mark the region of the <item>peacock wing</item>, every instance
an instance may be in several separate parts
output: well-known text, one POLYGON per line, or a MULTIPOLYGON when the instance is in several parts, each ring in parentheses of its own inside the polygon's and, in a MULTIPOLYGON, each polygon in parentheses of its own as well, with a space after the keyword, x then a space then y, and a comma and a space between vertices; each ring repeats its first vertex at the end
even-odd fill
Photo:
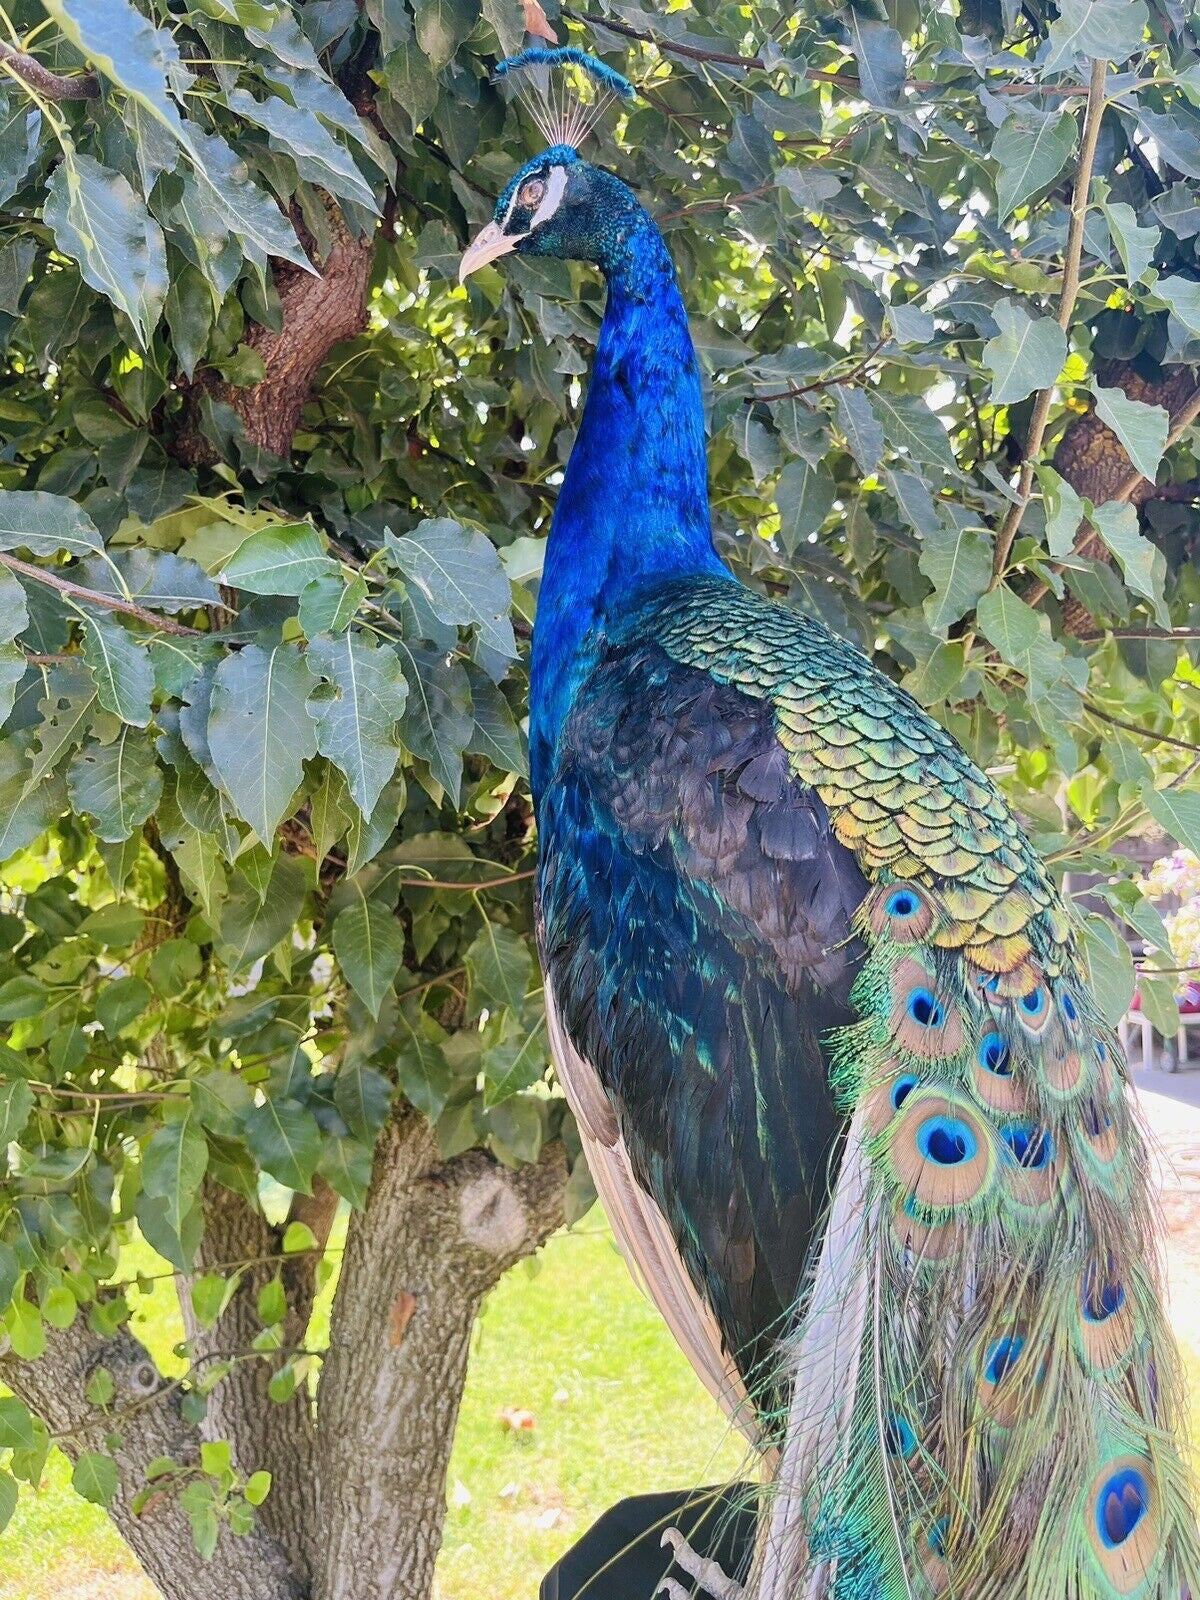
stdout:
POLYGON ((555 780, 540 800, 540 940, 564 1086, 577 1114, 590 1162, 624 1248, 705 1382, 737 1407, 742 1390, 730 1390, 730 1359, 751 1388, 796 1302, 816 1228, 826 1209, 844 1123, 832 1100, 825 1040, 853 1017, 847 999, 862 952, 850 922, 868 887, 851 853, 834 838, 826 808, 812 789, 792 777, 768 706, 666 657, 657 645, 641 642, 608 650, 579 692, 562 738, 555 780))

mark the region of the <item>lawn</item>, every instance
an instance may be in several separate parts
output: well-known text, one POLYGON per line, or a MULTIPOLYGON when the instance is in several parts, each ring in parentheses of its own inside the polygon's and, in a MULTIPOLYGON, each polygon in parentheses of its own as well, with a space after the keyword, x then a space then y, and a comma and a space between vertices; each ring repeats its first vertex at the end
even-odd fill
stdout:
MULTIPOLYGON (((597 1211, 576 1231, 555 1236, 537 1262, 514 1271, 491 1296, 480 1321, 448 1486, 450 1506, 438 1576, 438 1600, 532 1600, 543 1572, 600 1512, 627 1493, 721 1480, 737 1474, 744 1461, 740 1440, 731 1435, 651 1307, 636 1292, 597 1211), (505 1406, 529 1410, 537 1420, 532 1433, 503 1430, 498 1415, 505 1406)), ((0 1543, 0 1600, 158 1600, 101 1511, 73 1495, 64 1459, 54 1457, 38 1494, 26 1493, 0 1543)), ((1181 1339, 1193 1401, 1194 1435, 1200 1428, 1200 1195, 1174 1195, 1168 1218, 1174 1322, 1181 1339)), ((166 1287, 157 1289, 138 1313, 139 1329, 165 1367, 171 1367, 170 1346, 181 1335, 166 1287)), ((153 1260, 147 1250, 135 1265, 152 1272, 153 1260)), ((329 1308, 319 1305, 317 1334, 329 1308)))
MULTIPOLYGON (((655 1313, 634 1288, 596 1211, 574 1232, 555 1237, 534 1265, 516 1269, 491 1295, 478 1328, 450 1476, 446 1537, 438 1573, 439 1600, 532 1600, 541 1575, 598 1514, 626 1493, 711 1481, 736 1474, 743 1457, 739 1440, 726 1427, 655 1313), (503 1430, 498 1416, 504 1406, 525 1409, 537 1419, 532 1433, 503 1430)), ((0 1543, 0 1600, 156 1600, 156 1594, 100 1510, 80 1500, 69 1487, 66 1462, 56 1455, 38 1493, 25 1493, 0 1543)), ((180 1330, 169 1292, 163 1287, 142 1304, 138 1328, 165 1367, 180 1330)), ((148 1252, 136 1265, 153 1271, 148 1252)))

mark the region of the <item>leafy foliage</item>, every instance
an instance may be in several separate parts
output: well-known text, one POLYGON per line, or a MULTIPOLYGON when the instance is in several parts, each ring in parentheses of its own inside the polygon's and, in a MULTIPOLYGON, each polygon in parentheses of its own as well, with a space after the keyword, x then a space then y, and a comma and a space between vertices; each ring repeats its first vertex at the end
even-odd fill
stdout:
MULTIPOLYGON (((0 437, 0 857, 6 861, 0 980, 7 1173, 0 1191, 0 1300, 13 1350, 33 1358, 65 1315, 121 1322, 137 1291, 107 1297, 131 1218, 179 1271, 195 1262, 206 1182, 254 1197, 264 1176, 302 1193, 321 1178, 355 1207, 365 1204, 373 1142, 389 1110, 406 1100, 433 1121, 447 1159, 478 1144, 515 1167, 560 1133, 531 944, 531 830, 520 719, 540 553, 603 305, 590 269, 514 257, 458 287, 457 254, 539 137, 490 69, 523 35, 518 0, 190 0, 26 0, 9 12, 53 74, 95 73, 97 93, 66 99, 13 72, 0 83, 0 437)), ((911 0, 849 6, 700 3, 685 11, 634 0, 569 28, 635 78, 642 96, 595 152, 631 181, 661 222, 685 285, 706 382, 717 542, 733 565, 871 652, 1007 783, 1057 869, 1106 874, 1111 846, 1150 817, 1195 845, 1200 615, 1191 362, 1200 355, 1200 42, 1173 0, 964 0, 957 13, 911 0)), ((267 1486, 216 1461, 197 1476, 166 1469, 206 1550, 222 1525, 247 1526, 267 1486)), ((1132 986, 1127 946, 1096 918, 1083 930, 1108 995, 1132 986)), ((44 1449, 13 1413, 11 1469, 36 1479, 44 1449)), ((105 1457, 79 1456, 78 1487, 95 1499, 113 1489, 105 1457)), ((219 1316, 228 1284, 198 1279, 197 1319, 219 1316)), ((1112 904, 1138 930, 1152 926, 1136 893, 1112 904)))

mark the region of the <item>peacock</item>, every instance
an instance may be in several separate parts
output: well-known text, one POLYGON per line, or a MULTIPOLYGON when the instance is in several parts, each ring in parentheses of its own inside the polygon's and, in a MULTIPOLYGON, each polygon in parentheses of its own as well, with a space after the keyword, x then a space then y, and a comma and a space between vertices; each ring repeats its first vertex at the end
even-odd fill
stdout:
MULTIPOLYGON (((775 1478, 750 1585, 760 1600, 1079 1600, 1200 1594, 1200 1554, 1188 1475, 1177 1442, 1182 1408, 1178 1362, 1162 1311, 1144 1150, 1128 1099, 1126 1065, 1087 988, 1062 901, 1000 792, 937 722, 845 639, 738 582, 713 549, 700 376, 671 260, 658 228, 627 185, 577 152, 593 112, 530 102, 550 146, 516 172, 461 262, 461 278, 509 253, 593 263, 607 280, 607 300, 579 430, 559 491, 538 599, 531 664, 530 753, 539 842, 538 933, 554 1055, 598 1189, 628 1259, 708 1387, 756 1440, 775 1478)), ((610 97, 634 94, 624 78, 578 51, 535 48, 503 65, 511 80, 575 63, 610 97)))

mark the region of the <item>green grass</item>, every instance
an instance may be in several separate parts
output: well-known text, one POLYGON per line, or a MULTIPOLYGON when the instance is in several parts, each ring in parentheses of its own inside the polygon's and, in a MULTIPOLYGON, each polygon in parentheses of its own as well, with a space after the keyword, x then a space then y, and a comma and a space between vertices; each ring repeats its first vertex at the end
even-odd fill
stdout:
MULTIPOLYGON (((448 1485, 450 1504, 437 1582, 440 1600, 530 1600, 543 1573, 596 1516, 624 1494, 721 1480, 737 1473, 744 1455, 651 1307, 635 1290, 595 1212, 574 1232, 553 1239, 534 1266, 515 1269, 488 1300, 477 1333, 448 1485), (498 1418, 504 1406, 531 1411, 537 1422, 531 1434, 505 1431, 498 1418)), ((26 1492, 0 1543, 0 1600, 152 1600, 155 1594, 101 1511, 74 1496, 65 1460, 55 1454, 38 1493, 26 1492)), ((135 1324, 165 1369, 175 1367, 169 1348, 181 1336, 172 1291, 164 1284, 139 1304, 135 1324)), ((148 1249, 135 1265, 154 1271, 148 1249)), ((327 1304, 318 1306, 317 1335, 327 1304)))

